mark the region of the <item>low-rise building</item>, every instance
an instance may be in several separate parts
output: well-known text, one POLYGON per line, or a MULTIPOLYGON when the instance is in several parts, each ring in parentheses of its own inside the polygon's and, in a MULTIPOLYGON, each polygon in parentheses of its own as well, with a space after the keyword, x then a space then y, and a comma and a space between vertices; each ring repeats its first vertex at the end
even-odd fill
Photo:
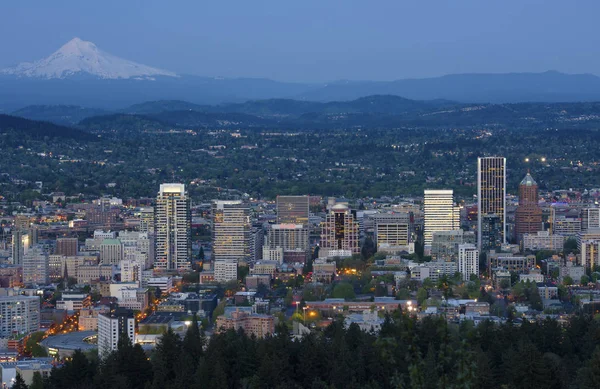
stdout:
POLYGON ((237 310, 236 311, 216 317, 216 329, 219 333, 230 329, 237 330, 241 329, 249 336, 253 335, 260 338, 273 334, 275 329, 274 322, 274 317, 270 315, 258 314, 254 314, 237 310))
POLYGON ((523 234, 523 249, 536 251, 537 250, 552 250, 561 251, 563 248, 565 237, 564 235, 559 235, 553 234, 551 235, 549 231, 539 231, 535 234, 523 234))

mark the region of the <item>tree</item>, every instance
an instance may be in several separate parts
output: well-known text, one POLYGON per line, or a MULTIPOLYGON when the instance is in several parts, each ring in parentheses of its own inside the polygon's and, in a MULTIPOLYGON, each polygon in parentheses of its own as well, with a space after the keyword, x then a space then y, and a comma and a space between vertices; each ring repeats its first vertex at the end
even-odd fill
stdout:
POLYGON ((12 389, 28 389, 28 387, 20 374, 21 373, 17 373, 16 375, 14 384, 12 385, 12 389))
POLYGON ((29 389, 44 389, 44 384, 42 376, 37 370, 33 375, 31 385, 29 385, 29 389))
POLYGON ((428 294, 427 289, 423 288, 419 288, 417 292, 417 301, 419 305, 421 305, 427 300, 428 296, 428 294))
POLYGON ((570 238, 565 240, 563 247, 563 251, 565 255, 571 253, 578 254, 579 252, 577 243, 576 239, 572 238, 570 238))
POLYGON ((351 284, 345 282, 341 282, 341 283, 336 284, 333 290, 332 297, 335 298, 343 298, 346 300, 350 300, 354 298, 355 298, 355 293, 353 288, 351 284))
POLYGON ((581 276, 580 283, 582 285, 586 285, 590 282, 590 278, 586 275, 582 275, 584 276, 581 276))
POLYGON ((572 285, 573 283, 573 279, 569 276, 565 276, 563 279, 563 285, 568 286, 572 285))
POLYGON ((596 346, 596 348, 590 360, 587 361, 583 367, 578 370, 577 375, 577 382, 579 388, 587 389, 598 388, 600 387, 600 346, 596 346))

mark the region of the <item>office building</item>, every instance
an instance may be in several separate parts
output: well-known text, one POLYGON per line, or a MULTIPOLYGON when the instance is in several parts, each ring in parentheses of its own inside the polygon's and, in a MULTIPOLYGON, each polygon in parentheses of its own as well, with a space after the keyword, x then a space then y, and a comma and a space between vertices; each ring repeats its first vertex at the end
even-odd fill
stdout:
POLYGON ((140 232, 145 233, 154 233, 154 207, 142 207, 140 210, 140 232))
POLYGON ((474 232, 466 232, 460 229, 459 230, 434 232, 431 247, 431 255, 433 259, 454 260, 458 259, 459 250, 459 246, 463 244, 475 244, 476 240, 474 232))
POLYGON ((135 321, 133 311, 121 308, 113 309, 109 312, 98 315, 98 354, 100 358, 104 358, 112 352, 116 350, 118 346, 119 338, 124 336, 128 336, 132 343, 135 343, 135 321))
POLYGON ((173 184, 161 184, 159 192, 156 200, 155 215, 155 259, 154 263, 155 269, 162 271, 185 270, 190 268, 191 264, 191 225, 190 202, 184 184, 171 183, 173 184))
POLYGON ((71 256, 76 256, 78 253, 78 238, 58 238, 56 241, 56 248, 55 253, 56 255, 71 256))
POLYGON ((18 335, 26 335, 40 330, 40 298, 37 296, 25 296, 19 295, 13 296, 0 297, 0 338, 6 338, 18 335))
POLYGON ((463 244, 459 246, 458 261, 458 272, 460 272, 462 276, 463 281, 469 281, 472 274, 479 276, 479 252, 474 244, 463 244))
POLYGON ((410 213, 400 212, 398 213, 379 213, 367 216, 367 219, 373 222, 375 244, 376 244, 378 251, 393 251, 397 248, 406 248, 411 242, 411 232, 412 226, 410 213))
POLYGON ((583 240, 579 242, 581 259, 580 263, 584 268, 589 269, 593 271, 594 267, 600 265, 600 240, 591 239, 589 240, 583 240))
POLYGON ((309 213, 309 208, 310 196, 277 196, 276 202, 277 208, 277 224, 298 224, 306 226, 308 225, 309 213))
POLYGON ((21 230, 15 229, 12 233, 12 264, 18 265, 22 264, 23 257, 27 252, 31 246, 31 242, 29 234, 21 230))
POLYGON ((430 247, 432 242, 434 232, 456 230, 460 228, 460 209, 454 205, 453 190, 424 190, 424 197, 423 210, 424 216, 424 226, 423 233, 425 246, 430 247))
POLYGON ((250 260, 250 242, 251 234, 250 211, 249 205, 239 200, 231 201, 226 201, 214 200, 212 206, 212 238, 213 244, 212 253, 212 257, 214 261, 215 280, 220 281, 227 281, 237 279, 237 266, 241 261, 244 262, 250 260), (236 271, 234 275, 232 270, 235 266, 236 271))
POLYGON ((359 242, 359 226, 354 214, 345 203, 339 203, 332 206, 326 217, 325 221, 321 223, 321 236, 319 254, 319 258, 348 257, 360 253, 359 242))
POLYGON ((477 174, 477 189, 478 211, 478 247, 480 251, 484 250, 483 227, 484 218, 489 215, 494 215, 498 218, 494 222, 494 229, 500 232, 500 245, 506 243, 506 209, 505 205, 506 193, 506 159, 501 157, 478 157, 477 174))
POLYGON ((523 242, 523 250, 531 250, 535 251, 540 250, 561 251, 564 246, 565 237, 561 235, 551 235, 549 231, 539 231, 534 234, 524 234, 522 242, 523 242))
POLYGON ((534 234, 542 230, 542 211, 538 204, 538 186, 537 184, 528 172, 519 185, 519 204, 515 212, 515 233, 518 242, 522 242, 524 234, 534 234))
POLYGON ((501 249, 503 237, 503 229, 505 227, 500 216, 493 214, 485 214, 480 220, 479 240, 478 242, 481 251, 497 251, 501 249))
POLYGON ((105 239, 100 246, 100 260, 102 264, 118 265, 123 259, 123 246, 122 242, 118 239, 105 239))
POLYGON ((282 256, 281 261, 287 263, 304 263, 309 253, 309 230, 305 225, 299 224, 275 224, 270 226, 267 232, 267 238, 263 248, 263 259, 265 251, 270 258, 264 259, 273 259, 271 252, 278 252, 281 248, 282 256))
POLYGON ((46 285, 49 281, 49 259, 48 254, 41 245, 36 245, 29 249, 27 253, 23 257, 23 283, 27 284, 46 285))

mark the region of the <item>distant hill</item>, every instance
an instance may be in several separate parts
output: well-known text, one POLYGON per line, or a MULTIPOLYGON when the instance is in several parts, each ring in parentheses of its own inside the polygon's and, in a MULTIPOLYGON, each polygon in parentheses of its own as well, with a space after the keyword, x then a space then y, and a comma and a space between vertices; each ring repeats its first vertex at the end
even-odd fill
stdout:
POLYGON ((168 111, 186 111, 184 110, 203 111, 212 110, 212 106, 196 104, 180 100, 159 100, 157 101, 149 101, 133 105, 121 110, 122 112, 132 114, 153 114, 168 111))
MULTIPOLYGON (((333 102, 350 101, 373 95, 388 95, 401 96, 407 99, 423 101, 442 99, 464 103, 570 102, 589 101, 600 101, 600 78, 590 74, 578 74, 572 75, 551 71, 542 73, 459 74, 419 79, 404 79, 392 81, 337 81, 329 83, 292 83, 275 81, 267 79, 205 77, 182 75, 175 77, 162 75, 126 78, 100 78, 82 74, 61 78, 26 77, 8 71, 0 75, 0 112, 5 112, 29 105, 81 105, 115 111, 144 100, 157 101, 170 101, 173 107, 165 106, 163 110, 199 110, 198 105, 242 104, 239 109, 242 114, 246 108, 257 112, 257 106, 244 108, 246 101, 268 101, 276 98, 284 107, 287 100, 306 101, 308 108, 312 102, 333 102), (176 101, 186 101, 194 107, 177 106, 176 101)), ((279 109, 270 104, 264 115, 279 114, 279 109)), ((133 107, 133 113, 147 113, 140 107, 133 107)))
POLYGON ((84 128, 89 131, 98 132, 106 132, 119 134, 136 133, 145 131, 168 130, 170 125, 157 119, 143 115, 125 114, 119 113, 92 117, 84 119, 79 123, 79 127, 84 128))
POLYGON ((108 112, 101 109, 89 108, 73 105, 35 105, 33 106, 28 106, 12 112, 11 115, 17 116, 33 120, 41 120, 63 125, 74 125, 78 123, 82 120, 88 117, 107 114, 108 112))
POLYGON ((600 78, 590 74, 581 74, 571 75, 553 71, 541 73, 470 74, 458 74, 432 78, 416 79, 407 79, 385 82, 361 81, 342 81, 330 83, 322 87, 301 93, 296 98, 314 101, 338 101, 351 100, 370 95, 396 95, 418 100, 445 99, 462 102, 477 103, 555 102, 600 101, 600 78))
POLYGON ((46 122, 40 121, 35 121, 14 116, 0 114, 0 133, 4 134, 11 133, 15 133, 24 137, 30 137, 34 139, 42 139, 45 137, 60 139, 93 140, 98 138, 81 130, 46 122))

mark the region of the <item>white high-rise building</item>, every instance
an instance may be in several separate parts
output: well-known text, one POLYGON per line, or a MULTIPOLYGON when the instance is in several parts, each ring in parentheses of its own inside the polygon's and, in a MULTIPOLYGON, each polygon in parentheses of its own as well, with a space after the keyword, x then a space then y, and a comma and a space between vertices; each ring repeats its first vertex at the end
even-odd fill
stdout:
POLYGON ((19 295, 15 296, 0 297, 0 338, 6 338, 17 335, 26 335, 40 330, 40 298, 37 296, 27 296, 19 295))
POLYGON ((100 246, 100 260, 102 264, 106 264, 117 265, 123 260, 123 246, 122 242, 118 239, 104 239, 100 246))
POLYGON ((460 272, 462 276, 463 281, 469 281, 471 274, 479 275, 479 252, 474 244, 463 244, 459 245, 458 266, 458 272, 460 272))
POLYGON ((447 231, 460 229, 460 209, 454 205, 453 190, 424 190, 424 242, 425 246, 431 246, 434 232, 447 231))
POLYGON ((215 279, 218 281, 227 281, 237 279, 237 266, 240 261, 248 261, 250 258, 250 237, 251 233, 250 212, 249 205, 239 200, 231 201, 224 201, 214 200, 212 206, 212 238, 213 244, 212 255, 214 262, 215 279))
POLYGON ((108 313, 98 315, 98 354, 100 358, 104 358, 117 348, 120 337, 125 335, 129 337, 132 343, 135 343, 135 319, 132 311, 125 309, 119 308, 108 313))
POLYGON ((482 245, 482 233, 483 229, 482 225, 483 217, 489 215, 496 215, 500 220, 500 226, 501 244, 506 243, 506 208, 505 204, 506 200, 506 158, 500 157, 478 157, 477 174, 477 190, 478 212, 478 226, 477 230, 478 234, 478 248, 481 249, 482 245))
POLYGON ((35 245, 29 249, 27 253, 23 257, 22 266, 23 264, 23 283, 28 284, 46 285, 49 281, 49 258, 48 254, 41 245, 35 245))
POLYGON ((161 184, 156 202, 155 213, 155 259, 154 263, 155 269, 162 270, 182 270, 189 269, 191 265, 191 225, 190 202, 184 184, 161 184))

